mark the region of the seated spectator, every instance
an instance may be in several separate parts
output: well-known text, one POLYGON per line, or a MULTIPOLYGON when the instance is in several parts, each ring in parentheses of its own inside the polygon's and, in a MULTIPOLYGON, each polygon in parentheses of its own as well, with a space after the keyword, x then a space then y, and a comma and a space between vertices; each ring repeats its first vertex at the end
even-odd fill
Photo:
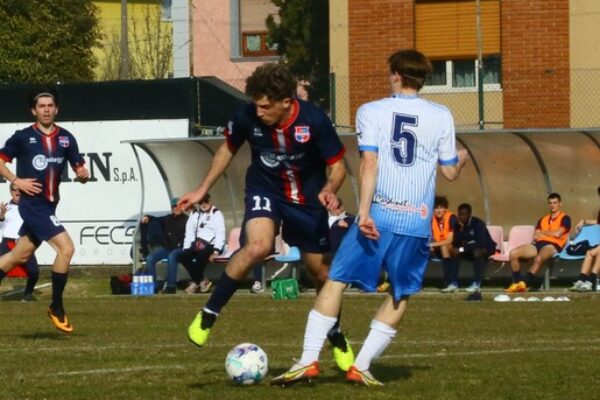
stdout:
MULTIPOLYGON (((597 277, 600 272, 600 246, 596 246, 596 247, 587 251, 580 272, 579 278, 570 289, 571 291, 586 292, 593 291, 597 281, 597 277)), ((578 233, 584 225, 589 225, 600 224, 600 210, 596 220, 591 219, 589 220, 581 220, 577 225, 576 229, 578 233)), ((597 189, 598 194, 600 197, 600 185, 597 189)))
POLYGON ((512 283, 506 290, 507 293, 525 292, 531 287, 535 280, 535 275, 541 268, 544 262, 563 249, 568 240, 571 227, 571 221, 570 217, 561 211, 561 196, 557 193, 551 193, 548 197, 548 202, 550 213, 539 220, 536 226, 533 243, 520 246, 510 251, 509 256, 512 273, 512 283), (533 263, 524 280, 520 272, 520 259, 528 260, 533 259, 533 263))
POLYGON ((471 285, 465 289, 468 293, 473 293, 480 291, 485 267, 490 256, 495 253, 496 244, 491 237, 484 221, 476 217, 472 216, 472 208, 470 204, 464 203, 458 206, 458 223, 455 228, 454 233, 451 251, 452 257, 459 259, 464 259, 473 262, 473 281, 471 285))
MULTIPOLYGON (((178 260, 182 263, 189 273, 191 278, 191 282, 185 290, 186 293, 191 294, 195 293, 199 290, 202 294, 208 292, 212 286, 212 282, 204 276, 205 268, 208 262, 213 262, 215 257, 223 253, 225 244, 225 225, 223 213, 212 204, 210 194, 207 194, 199 203, 198 209, 193 211, 187 221, 183 249, 178 260)), ((177 265, 173 266, 169 265, 169 268, 175 268, 175 276, 177 265)), ((173 274, 173 272, 169 272, 168 276, 173 274)))
MULTIPOLYGON (((146 259, 148 272, 154 277, 154 281, 156 282, 156 263, 166 257, 168 261, 168 273, 166 286, 161 292, 165 294, 173 294, 176 292, 177 268, 178 259, 184 248, 182 248, 185 234, 185 228, 188 218, 177 205, 178 198, 171 199, 171 213, 161 217, 157 217, 146 215, 142 217, 141 222, 143 230, 143 225, 150 224, 161 232, 162 241, 148 254, 146 259)), ((159 284, 156 283, 156 289, 159 290, 159 284)))
MULTIPOLYGON (((3 233, 0 245, 0 255, 4 255, 13 249, 19 237, 19 231, 23 222, 18 209, 18 205, 21 195, 20 190, 14 185, 10 183, 10 188, 11 200, 6 204, 0 202, 0 227, 3 233)), ((39 277, 39 267, 34 253, 24 265, 27 271, 28 278, 26 284, 23 294, 22 301, 33 301, 37 300, 33 295, 34 289, 39 277)))
POLYGON ((440 292, 447 293, 457 292, 459 286, 458 277, 458 263, 452 259, 450 251, 454 237, 454 230, 458 222, 457 217, 448 210, 449 203, 445 196, 436 196, 434 202, 434 214, 432 220, 432 242, 429 244, 431 252, 431 256, 441 259, 442 263, 445 286, 440 292))
POLYGON ((339 199, 339 205, 337 209, 329 212, 328 222, 330 230, 329 235, 331 250, 331 254, 334 255, 337 251, 341 242, 349 228, 349 226, 353 223, 355 216, 351 214, 347 214, 344 207, 341 199, 339 199))

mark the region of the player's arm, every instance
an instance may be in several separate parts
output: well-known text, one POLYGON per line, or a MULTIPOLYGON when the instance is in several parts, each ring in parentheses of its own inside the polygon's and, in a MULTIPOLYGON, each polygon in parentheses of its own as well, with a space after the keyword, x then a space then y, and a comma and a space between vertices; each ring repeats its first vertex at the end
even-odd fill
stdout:
POLYGON ((319 200, 323 206, 324 206, 329 210, 335 210, 339 207, 339 202, 335 193, 337 192, 344 180, 346 175, 346 168, 343 159, 339 159, 329 166, 329 173, 327 181, 318 195, 319 200))
POLYGON ((182 196, 178 202, 178 206, 183 210, 187 210, 194 204, 199 202, 208 192, 218 179, 225 171, 231 162, 234 156, 234 154, 226 142, 223 142, 213 157, 210 167, 197 189, 182 196))
POLYGON ((449 180, 452 181, 457 179, 459 175, 461 170, 466 162, 468 158, 468 152, 464 149, 460 149, 457 153, 458 162, 454 164, 441 164, 440 166, 442 174, 449 180))
POLYGON ((34 195, 39 194, 42 190, 42 184, 38 182, 35 178, 19 178, 9 170, 4 159, 0 158, 0 175, 10 182, 20 190, 25 193, 29 195, 34 195))
POLYGON ((377 240, 380 236, 374 222, 369 213, 376 187, 378 168, 378 153, 371 151, 361 151, 361 161, 359 171, 359 182, 360 192, 358 216, 358 225, 361 232, 364 236, 370 239, 377 240))

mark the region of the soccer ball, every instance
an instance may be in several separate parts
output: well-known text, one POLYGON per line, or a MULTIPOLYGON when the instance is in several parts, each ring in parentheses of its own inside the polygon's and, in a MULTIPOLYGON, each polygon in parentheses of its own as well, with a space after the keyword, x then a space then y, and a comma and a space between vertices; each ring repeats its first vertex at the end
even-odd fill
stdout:
POLYGON ((260 382, 266 375, 268 371, 268 361, 266 353, 257 345, 249 343, 244 343, 236 346, 228 353, 225 363, 225 368, 228 375, 236 384, 245 385, 250 385, 260 382))

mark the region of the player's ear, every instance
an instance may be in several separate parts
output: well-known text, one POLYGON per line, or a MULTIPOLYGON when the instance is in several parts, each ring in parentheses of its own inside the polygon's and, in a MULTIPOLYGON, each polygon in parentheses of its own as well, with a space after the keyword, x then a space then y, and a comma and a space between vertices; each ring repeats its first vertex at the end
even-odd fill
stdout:
POLYGON ((291 104, 292 99, 290 98, 286 98, 282 100, 282 103, 285 108, 289 108, 291 104))

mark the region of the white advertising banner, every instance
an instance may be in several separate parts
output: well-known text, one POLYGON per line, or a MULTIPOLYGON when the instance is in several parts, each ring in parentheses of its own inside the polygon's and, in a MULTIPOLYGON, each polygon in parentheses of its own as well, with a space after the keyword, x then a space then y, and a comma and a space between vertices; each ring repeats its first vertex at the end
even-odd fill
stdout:
MULTIPOLYGON (((73 181, 74 173, 68 166, 60 187, 60 200, 56 215, 63 224, 73 240, 76 250, 72 261, 73 265, 126 264, 131 262, 130 252, 136 223, 138 219, 142 200, 142 174, 130 144, 120 143, 125 140, 137 140, 188 137, 188 119, 173 120, 96 121, 92 122, 63 122, 58 124, 72 133, 78 141, 79 149, 91 174, 91 180, 84 185, 73 181)), ((156 165, 143 150, 138 149, 145 184, 144 211, 153 214, 167 213, 170 209, 168 193, 156 165)), ((0 147, 17 130, 30 125, 30 123, 0 124, 0 147)), ((46 265, 53 263, 55 252, 45 243, 36 252, 39 264, 46 265)), ((0 184, 0 201, 7 202, 10 198, 8 182, 3 180, 0 184)), ((14 161, 7 166, 14 172, 16 165, 14 161)))

